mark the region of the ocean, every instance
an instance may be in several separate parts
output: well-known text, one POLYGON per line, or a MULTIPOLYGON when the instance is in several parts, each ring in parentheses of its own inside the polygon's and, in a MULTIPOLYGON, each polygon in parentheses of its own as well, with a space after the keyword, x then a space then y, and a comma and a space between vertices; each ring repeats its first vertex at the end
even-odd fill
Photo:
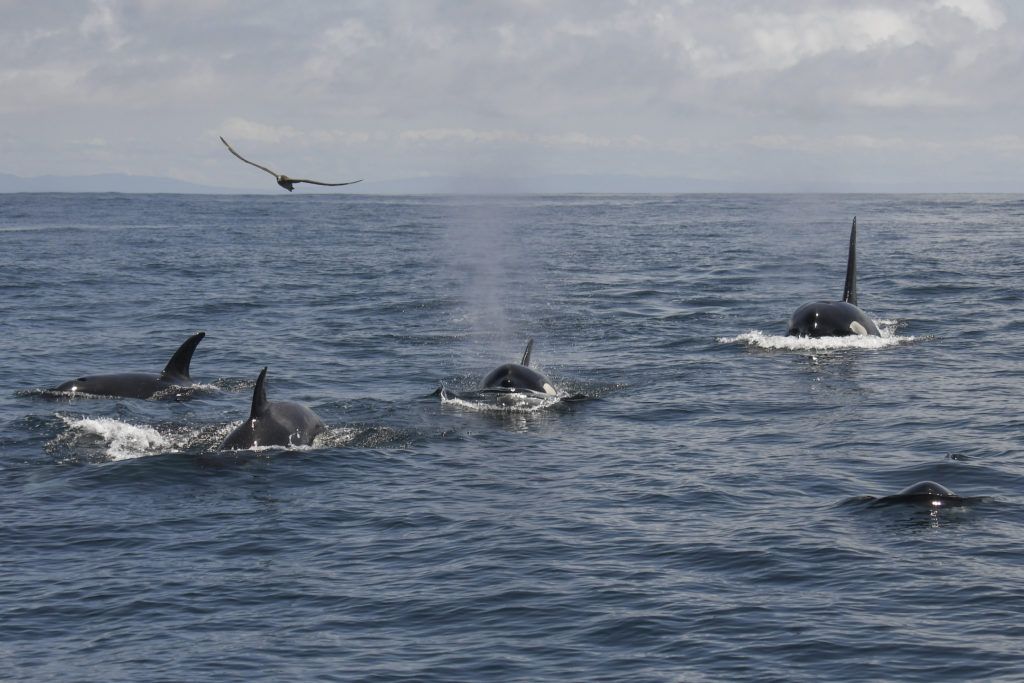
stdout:
POLYGON ((0 482, 0 679, 13 681, 288 680, 361 681, 943 681, 1024 679, 1024 423, 1019 412, 1024 346, 1024 197, 1017 195, 640 195, 434 196, 276 195, 0 194, 0 482), (269 398, 306 403, 329 427, 311 447, 221 452, 217 446, 248 414, 255 380, 267 365, 269 398), (841 297, 850 221, 858 220, 859 303, 883 330, 880 338, 805 340, 784 337, 788 316, 803 302, 841 297), (70 396, 46 390, 83 374, 161 370, 180 343, 199 329, 207 333, 191 363, 194 387, 155 400, 70 396), (532 337, 534 364, 567 399, 512 406, 440 397, 435 390, 471 391, 490 369, 518 359, 532 337), (880 505, 878 500, 920 480, 936 480, 970 501, 952 506, 880 505))

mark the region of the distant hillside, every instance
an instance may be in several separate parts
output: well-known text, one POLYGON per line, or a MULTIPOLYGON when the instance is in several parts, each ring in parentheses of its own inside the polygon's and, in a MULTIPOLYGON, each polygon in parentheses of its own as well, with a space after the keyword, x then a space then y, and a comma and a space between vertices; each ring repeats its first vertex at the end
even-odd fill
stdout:
POLYGON ((870 182, 822 179, 803 181, 783 177, 752 180, 721 180, 684 177, 656 177, 606 174, 574 175, 538 175, 526 177, 443 176, 389 179, 368 179, 357 185, 338 188, 299 185, 291 195, 274 184, 270 178, 249 188, 237 188, 209 186, 163 177, 139 176, 124 174, 101 174, 85 176, 41 176, 26 178, 0 172, 0 193, 29 192, 232 194, 265 194, 287 196, 314 194, 398 195, 403 194, 496 194, 641 193, 666 194, 702 193, 825 193, 872 192, 893 193, 918 192, 1018 192, 1012 181, 994 184, 986 188, 964 187, 924 186, 912 179, 896 184, 880 185, 870 182))
POLYGON ((551 174, 524 177, 444 176, 383 180, 369 180, 353 187, 353 191, 370 194, 556 194, 589 193, 611 194, 648 193, 660 194, 734 192, 739 185, 727 181, 709 180, 684 177, 653 177, 605 174, 573 175, 566 174, 560 175, 551 174))
MULTIPOLYGON (((652 178, 618 175, 544 175, 521 178, 462 176, 439 176, 399 179, 369 180, 343 190, 306 185, 297 186, 295 194, 525 194, 550 193, 665 193, 730 191, 726 183, 685 178, 652 178)), ((0 172, 0 193, 25 192, 85 192, 220 194, 287 194, 270 180, 258 189, 214 187, 169 178, 120 174, 101 174, 85 176, 40 176, 26 178, 0 172)))
POLYGON ((144 193, 228 194, 246 192, 238 189, 211 187, 170 178, 119 174, 101 174, 85 176, 64 176, 46 175, 27 178, 0 172, 0 193, 25 192, 109 192, 144 193))

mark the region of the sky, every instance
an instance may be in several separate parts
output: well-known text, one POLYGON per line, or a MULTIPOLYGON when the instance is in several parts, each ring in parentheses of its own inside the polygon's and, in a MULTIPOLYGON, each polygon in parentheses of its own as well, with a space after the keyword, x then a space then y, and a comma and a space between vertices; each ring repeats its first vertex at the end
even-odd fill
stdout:
POLYGON ((331 181, 446 177, 458 191, 458 178, 520 178, 626 176, 642 179, 700 180, 743 191, 1024 191, 1024 4, 1009 0, 777 0, 773 1, 709 0, 341 0, 290 2, 224 0, 44 1, 0 0, 0 172, 22 176, 115 173, 162 176, 223 187, 249 187, 273 180, 230 156, 216 137, 223 135, 244 155, 287 174, 331 181))

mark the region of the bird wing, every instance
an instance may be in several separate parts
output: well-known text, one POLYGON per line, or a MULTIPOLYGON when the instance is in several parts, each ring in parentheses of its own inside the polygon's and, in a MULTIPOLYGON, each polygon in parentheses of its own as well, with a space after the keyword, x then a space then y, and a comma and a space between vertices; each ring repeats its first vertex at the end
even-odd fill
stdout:
POLYGON ((280 175, 279 174, 264 166, 255 163, 243 157, 236 151, 230 145, 223 137, 219 138, 232 154, 244 162, 254 166, 269 173, 276 178, 280 175))
POLYGON ((343 182, 339 183, 329 183, 306 179, 302 179, 288 178, 293 183, 306 183, 324 186, 342 186, 362 182, 362 179, 354 181, 343 182))

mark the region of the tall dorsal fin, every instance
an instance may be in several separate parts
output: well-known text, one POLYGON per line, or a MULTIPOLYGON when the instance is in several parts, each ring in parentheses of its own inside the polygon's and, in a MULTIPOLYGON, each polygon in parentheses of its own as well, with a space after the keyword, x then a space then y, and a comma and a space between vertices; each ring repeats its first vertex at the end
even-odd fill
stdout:
POLYGON ((253 394, 253 398, 250 415, 250 419, 255 419, 261 416, 266 410, 268 403, 265 383, 267 371, 267 367, 264 367, 261 372, 257 380, 253 394))
POLYGON ((521 363, 522 366, 529 366, 530 357, 534 341, 533 338, 529 339, 524 352, 521 363))
POLYGON ((854 216, 850 235, 848 261, 845 282, 843 297, 843 301, 856 306, 857 302, 856 269, 856 247, 857 225, 856 218, 854 216))
POLYGON ((186 379, 190 379, 190 363, 194 352, 199 343, 205 336, 205 332, 198 332, 187 339, 178 349, 171 358, 159 377, 164 380, 186 379))

